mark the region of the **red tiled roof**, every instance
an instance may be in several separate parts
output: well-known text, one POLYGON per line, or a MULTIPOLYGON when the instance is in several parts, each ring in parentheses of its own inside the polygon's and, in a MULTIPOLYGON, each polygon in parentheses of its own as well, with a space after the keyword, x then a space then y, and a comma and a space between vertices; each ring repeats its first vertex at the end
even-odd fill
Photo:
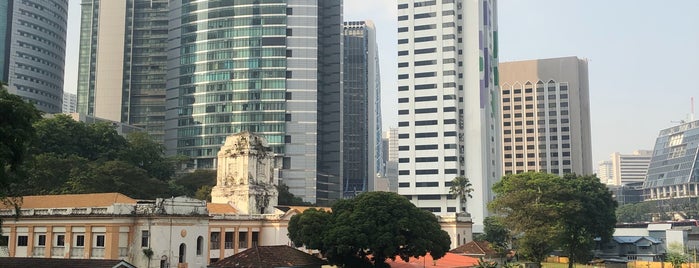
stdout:
POLYGON ((212 214, 235 214, 238 212, 234 207, 229 204, 225 203, 207 203, 207 208, 209 213, 212 214))
POLYGON ((209 265, 209 267, 224 268, 230 267, 249 268, 263 268, 286 267, 295 267, 318 268, 327 263, 321 259, 291 247, 284 245, 277 246, 260 246, 248 249, 209 265))
POLYGON ((493 249, 492 249, 489 242, 485 241, 472 241, 467 243, 449 251, 449 252, 459 254, 473 256, 482 256, 491 257, 496 255, 498 253, 493 249))
MULTIPOLYGON (((22 199, 21 208, 29 209, 40 208, 65 208, 88 207, 101 207, 110 206, 116 203, 125 203, 134 204, 138 201, 125 195, 118 193, 94 193, 92 194, 75 194, 53 195, 24 196, 22 199)), ((0 209, 6 209, 12 207, 5 204, 0 204, 0 209)))
POLYGON ((446 253, 446 255, 439 259, 435 262, 429 253, 426 256, 418 258, 411 258, 407 263, 398 257, 393 261, 389 259, 386 260, 386 263, 390 265, 391 268, 407 268, 424 267, 447 268, 459 268, 472 267, 478 264, 478 259, 471 257, 456 254, 452 253, 446 253))
POLYGON ((107 260, 85 259, 71 259, 49 258, 28 258, 6 257, 0 257, 0 267, 21 267, 44 268, 69 267, 74 268, 134 268, 137 267, 123 260, 107 260))

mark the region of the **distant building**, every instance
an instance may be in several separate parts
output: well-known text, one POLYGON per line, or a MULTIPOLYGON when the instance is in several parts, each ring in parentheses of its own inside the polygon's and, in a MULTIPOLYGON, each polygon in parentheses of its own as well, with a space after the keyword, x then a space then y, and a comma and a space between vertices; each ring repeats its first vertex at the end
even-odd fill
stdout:
POLYGON ((603 184, 613 185, 613 172, 612 161, 608 160, 607 160, 599 162, 597 173, 596 172, 597 176, 600 180, 600 182, 605 183, 603 184))
MULTIPOLYGON (((142 128, 130 125, 115 121, 105 119, 83 114, 77 113, 71 113, 67 115, 69 115, 73 120, 90 124, 103 122, 111 124, 119 135, 126 135, 133 132, 137 132, 144 131, 142 128)), ((46 116, 51 118, 51 115, 46 116)))
POLYGON ((582 175, 592 175, 593 171, 591 144, 588 68, 587 60, 570 57, 500 63, 500 80, 502 116, 503 173, 510 174, 532 171, 538 171, 561 175, 571 173, 582 175))
POLYGON ((397 0, 397 22, 398 63, 397 76, 399 160, 398 193, 410 199, 417 206, 441 216, 465 212, 473 215, 475 232, 482 232, 482 220, 488 216, 487 203, 495 198, 491 188, 501 177, 501 151, 498 78, 498 51, 497 0, 473 1, 460 0, 452 1, 397 0), (466 203, 448 194, 451 181, 460 175, 469 178, 474 190, 466 203))
POLYGON ((384 173, 383 177, 387 179, 388 183, 388 191, 397 193, 398 189, 398 128, 389 128, 389 130, 383 133, 383 144, 384 168, 384 173))
POLYGON ((699 121, 692 121, 676 126, 661 130, 655 144, 651 160, 643 187, 645 200, 654 200, 678 198, 699 197, 699 154, 699 121))
POLYGON ((168 0, 81 0, 81 17, 78 76, 78 113, 136 126, 144 129, 158 141, 163 142, 165 115, 165 92, 167 55, 168 21, 168 0))
POLYGON ((37 109, 47 113, 58 113, 62 112, 62 106, 66 45, 68 0, 38 1, 3 0, 0 4, 0 81, 8 84, 8 91, 35 105, 37 109))
POLYGON ((72 93, 64 92, 63 94, 62 109, 62 113, 66 114, 69 113, 76 113, 77 111, 77 95, 72 93))
POLYGON ((645 181, 652 155, 652 151, 644 150, 638 150, 630 154, 623 154, 616 152, 611 155, 612 169, 612 173, 611 184, 618 185, 625 185, 631 183, 641 183, 645 181))
POLYGON ((372 21, 354 21, 344 22, 343 87, 343 185, 343 197, 352 197, 359 193, 376 190, 376 182, 383 174, 383 160, 381 118, 381 101, 378 48, 376 41, 376 29, 372 21))
POLYGON ((638 203, 643 201, 643 191, 642 182, 633 182, 620 185, 607 184, 607 188, 611 191, 613 197, 617 202, 619 206, 626 204, 638 203))

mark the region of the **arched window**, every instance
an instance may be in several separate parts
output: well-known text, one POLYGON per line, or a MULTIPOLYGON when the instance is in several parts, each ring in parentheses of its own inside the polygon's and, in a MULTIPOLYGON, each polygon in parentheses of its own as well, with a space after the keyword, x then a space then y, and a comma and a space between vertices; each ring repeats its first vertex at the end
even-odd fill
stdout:
POLYGON ((198 256, 202 255, 203 251, 203 245, 204 243, 202 235, 197 238, 196 255, 198 256))
POLYGON ((183 243, 181 243, 179 247, 179 260, 178 258, 179 263, 186 263, 186 245, 183 243))
MULTIPOLYGON (((461 242, 460 234, 457 234, 457 245, 460 240, 461 242)), ((457 246, 459 246, 458 244, 457 246)))

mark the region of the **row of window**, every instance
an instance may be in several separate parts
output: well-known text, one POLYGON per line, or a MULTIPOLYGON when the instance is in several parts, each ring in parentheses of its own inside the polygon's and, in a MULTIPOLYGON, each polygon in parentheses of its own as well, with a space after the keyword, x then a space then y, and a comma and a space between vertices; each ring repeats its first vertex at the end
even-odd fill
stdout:
MULTIPOLYGON (((440 147, 436 144, 429 144, 427 145, 415 145, 415 150, 436 150, 440 147)), ((455 149, 457 148, 456 144, 444 144, 444 149, 455 149)), ((399 146, 399 151, 408 151, 410 150, 409 146, 399 146)))
MULTIPOLYGON (((536 92, 541 93, 546 91, 543 82, 539 81, 536 88, 536 92)), ((549 84, 547 90, 549 92, 555 92, 556 90, 555 82, 553 81, 549 81, 549 84)), ((559 88, 561 92, 568 91, 568 85, 565 83, 561 83, 559 87, 559 88)), ((523 93, 521 88, 516 88, 512 90, 513 95, 514 94, 519 94, 523 93)), ((502 91, 503 95, 510 95, 511 91, 511 90, 507 89, 503 89, 502 91)), ((533 89, 529 87, 525 88, 525 93, 533 93, 533 89)), ((528 81, 527 85, 532 85, 528 81)))

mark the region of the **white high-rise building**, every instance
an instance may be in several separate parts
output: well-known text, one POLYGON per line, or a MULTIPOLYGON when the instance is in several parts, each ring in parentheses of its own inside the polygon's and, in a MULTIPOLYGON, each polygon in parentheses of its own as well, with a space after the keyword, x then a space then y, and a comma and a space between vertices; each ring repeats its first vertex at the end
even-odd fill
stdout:
POLYGON ((473 188, 472 197, 467 200, 465 211, 471 214, 474 232, 483 232, 483 220, 488 214, 487 203, 493 199, 492 186, 501 176, 500 129, 498 75, 497 18, 497 0, 475 1, 462 0, 438 1, 398 0, 398 72, 399 194, 406 196, 419 207, 431 211, 440 216, 461 212, 460 201, 449 194, 450 183, 455 177, 462 176, 469 178, 473 188))
POLYGON ((612 162, 608 160, 604 161, 599 162, 598 168, 596 173, 601 182, 605 184, 609 184, 611 185, 613 181, 612 179, 613 175, 612 166, 612 162))
POLYGON ((62 105, 62 113, 76 113, 77 111, 77 95, 72 93, 66 92, 64 92, 63 95, 62 100, 63 98, 62 105))
POLYGON ((611 155, 612 170, 612 176, 610 179, 610 184, 617 185, 625 185, 631 183, 643 183, 646 177, 653 152, 649 150, 638 150, 630 154, 623 154, 616 152, 611 155))

